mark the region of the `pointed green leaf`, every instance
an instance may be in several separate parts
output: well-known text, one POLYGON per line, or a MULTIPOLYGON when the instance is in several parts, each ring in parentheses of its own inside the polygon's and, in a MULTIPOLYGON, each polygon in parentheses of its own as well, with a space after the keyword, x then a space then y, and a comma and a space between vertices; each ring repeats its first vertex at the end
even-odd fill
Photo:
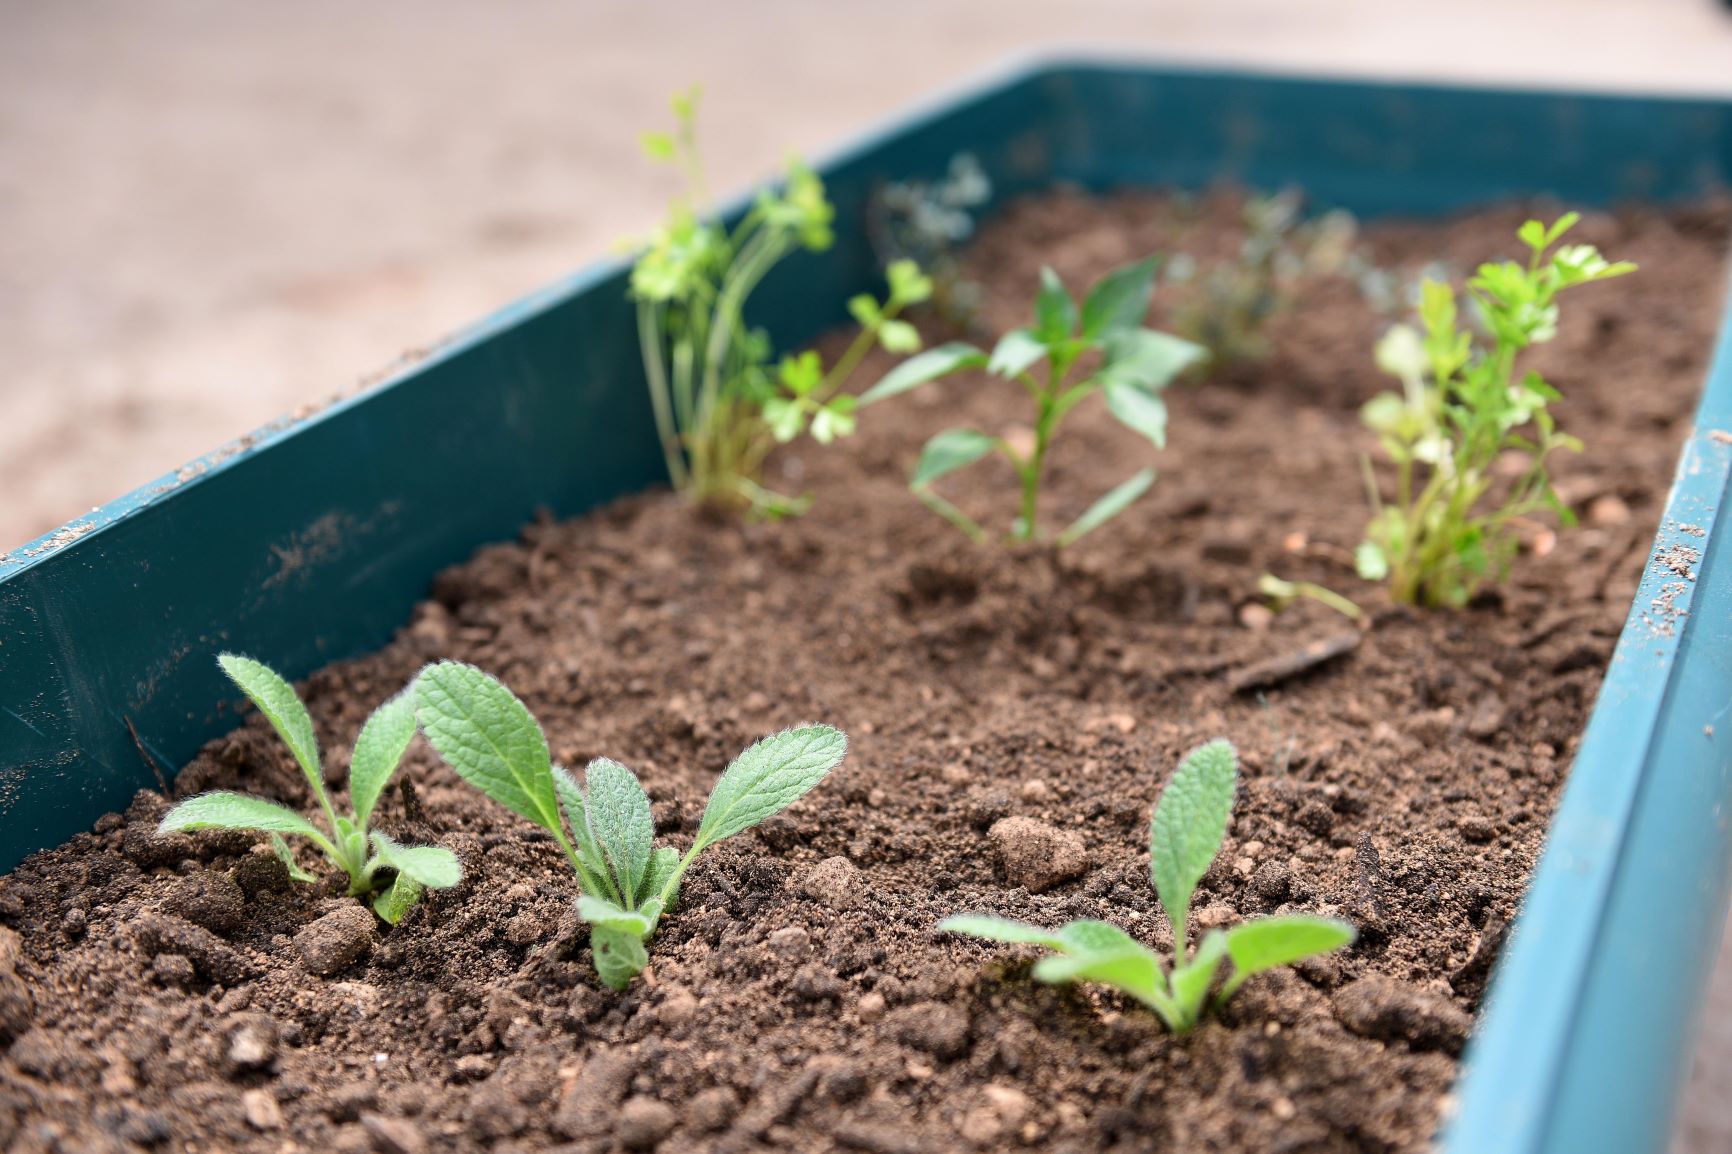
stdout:
POLYGON ((707 846, 744 830, 787 808, 819 783, 846 756, 847 738, 841 731, 826 725, 813 725, 784 731, 760 740, 741 753, 725 771, 712 792, 695 840, 695 846, 707 846))
POLYGON ((1103 388, 1109 410, 1120 423, 1148 439, 1157 449, 1164 448, 1168 416, 1167 405, 1160 397, 1137 386, 1119 381, 1107 380, 1103 388))
POLYGON ((1105 337, 1105 358, 1097 379, 1104 385, 1111 383, 1134 386, 1150 393, 1161 392, 1182 373, 1207 359, 1207 350, 1202 346, 1166 333, 1140 328, 1115 330, 1105 337))
POLYGON ((587 818, 587 805, 581 788, 568 770, 555 766, 552 771, 556 792, 570 828, 574 850, 581 864, 578 871, 580 887, 585 892, 600 896, 613 892, 605 858, 593 838, 587 818))
POLYGON ((1144 469, 1102 496, 1058 536, 1057 541, 1060 546, 1067 546, 1109 521, 1120 513, 1142 495, 1153 484, 1156 474, 1154 469, 1144 469))
POLYGON ((425 845, 405 846, 381 832, 375 831, 371 836, 371 841, 381 863, 393 869, 400 875, 407 875, 426 888, 447 889, 456 886, 461 879, 462 873, 458 859, 451 851, 442 847, 425 845))
POLYGON ((988 358, 982 350, 964 342, 949 342, 909 358, 860 396, 860 405, 867 405, 895 396, 951 373, 986 365, 988 358))
POLYGON ((911 487, 918 489, 925 488, 941 477, 975 462, 991 453, 998 444, 997 439, 972 429, 958 428, 943 431, 931 438, 924 448, 911 480, 911 487))
POLYGON ((1142 946, 1127 933, 1118 927, 1104 921, 1083 919, 1068 923, 1058 932, 1059 948, 1076 954, 1105 953, 1116 953, 1142 946))
POLYGON ((162 818, 157 830, 158 834, 209 829, 246 829, 303 836, 312 840, 334 859, 336 855, 332 843, 323 830, 297 812, 271 800, 229 791, 215 791, 194 796, 179 803, 162 818))
POLYGON ((417 725, 413 692, 406 690, 380 706, 367 720, 355 742, 349 773, 349 785, 356 826, 364 831, 378 799, 394 773, 415 734, 417 725))
POLYGON ((1086 340, 1096 339, 1118 330, 1141 327, 1146 316, 1152 294, 1158 258, 1151 257, 1122 267, 1106 275, 1091 289, 1083 305, 1081 335, 1086 340))
POLYGON ((577 901, 577 911, 580 917, 592 925, 636 935, 640 939, 648 935, 653 923, 639 912, 624 909, 611 901, 589 895, 581 895, 577 901))
POLYGON ((274 854, 284 865, 291 880, 298 882, 310 882, 316 880, 315 875, 299 866, 292 851, 280 833, 271 832, 270 840, 274 854))
POLYGON ((671 905, 677 896, 675 892, 662 893, 677 871, 680 855, 674 847, 664 846, 654 850, 636 897, 639 907, 647 909, 646 903, 652 900, 661 900, 663 909, 671 905))
POLYGON ((1048 347, 1038 336, 1026 329, 1016 329, 1004 334, 995 346, 987 366, 989 372, 1005 378, 1013 378, 1026 371, 1048 355, 1048 347))
POLYGON ((634 976, 648 965, 648 957, 641 936, 631 931, 597 925, 591 929, 591 940, 594 963, 601 980, 611 989, 624 990, 634 976))
POLYGON ((388 924, 395 926, 422 897, 425 888, 409 874, 399 872, 390 888, 373 899, 372 906, 376 915, 388 924))
POLYGON ((1032 971, 1037 980, 1054 984, 1085 980, 1105 983, 1141 1000, 1152 1002, 1162 996, 1159 960, 1147 948, 1137 945, 1132 948, 1109 952, 1078 954, 1056 954, 1040 958, 1032 971))
POLYGON ((635 775, 625 766, 604 757, 591 762, 585 771, 586 785, 585 795, 586 819, 591 837, 609 866, 622 898, 637 894, 649 864, 654 836, 654 824, 649 799, 635 775))
POLYGON ((316 796, 323 799, 325 794, 318 747, 311 718, 290 684, 265 664, 235 654, 225 653, 218 656, 218 664, 269 721, 291 751, 316 796))
POLYGON ((879 330, 878 339, 881 346, 888 352, 899 354, 913 353, 921 348, 921 340, 918 330, 909 322, 893 319, 884 321, 879 330))
POLYGON ((1058 275, 1049 266, 1041 269, 1041 284, 1036 301, 1036 330, 1043 345, 1071 337, 1077 322, 1076 305, 1058 275))
POLYGON ((1171 992, 1186 1023, 1194 1023, 1198 1018, 1221 961, 1228 948, 1227 938, 1220 931, 1212 930, 1204 936, 1195 955, 1188 964, 1175 968, 1171 978, 1171 992))
POLYGON ((1183 948, 1190 901, 1196 886, 1212 862, 1224 838, 1230 815, 1237 775, 1237 754, 1229 741, 1218 739, 1199 747, 1185 759, 1161 793, 1151 824, 1151 870, 1159 897, 1171 925, 1178 948, 1183 948))
POLYGON ((985 915, 958 915, 943 919, 936 928, 938 932, 960 934, 985 940, 1010 944, 1024 944, 1039 945, 1054 950, 1065 950, 1065 944, 1058 933, 1018 921, 985 915))
POLYGON ((414 683, 419 722, 430 743, 457 773, 496 802, 551 831, 561 832, 549 751, 539 725, 521 701, 496 679, 476 667, 456 662, 442 662, 425 668, 414 683))
POLYGON ((1225 934, 1224 947, 1234 966, 1234 974, 1226 992, 1230 993, 1251 975, 1350 945, 1356 937, 1355 927, 1345 921, 1308 915, 1288 915, 1258 919, 1238 925, 1225 934))

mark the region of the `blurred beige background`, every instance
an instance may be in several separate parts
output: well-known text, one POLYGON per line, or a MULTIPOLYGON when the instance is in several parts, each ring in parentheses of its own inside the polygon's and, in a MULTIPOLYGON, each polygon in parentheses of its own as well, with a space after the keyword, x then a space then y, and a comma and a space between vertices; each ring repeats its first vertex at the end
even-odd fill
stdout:
MULTIPOLYGON (((1359 74, 1732 93, 1732 15, 1711 0, 1456 0, 1446 5, 1366 0, 966 0, 889 0, 849 5, 802 0, 468 4, 437 0, 234 5, 213 0, 0 0, 0 552, 279 415, 347 390, 394 358, 595 257, 656 218, 668 185, 637 157, 636 132, 662 123, 667 93, 697 80, 706 88, 705 140, 716 185, 734 188, 771 171, 787 149, 818 153, 865 125, 1017 54, 1061 47, 1359 74)), ((1694 1154, 1732 1150, 1732 963, 1724 963, 1677 1146, 1694 1154)))

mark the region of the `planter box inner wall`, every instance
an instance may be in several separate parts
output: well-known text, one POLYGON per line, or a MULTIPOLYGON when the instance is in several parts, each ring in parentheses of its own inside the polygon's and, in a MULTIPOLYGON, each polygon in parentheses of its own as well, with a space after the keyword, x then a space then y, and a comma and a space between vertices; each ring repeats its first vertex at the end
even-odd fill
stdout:
MULTIPOLYGON (((621 264, 594 267, 491 316, 379 386, 303 421, 266 428, 0 559, 0 870, 71 836, 184 764, 202 743, 233 726, 235 697, 210 658, 222 647, 246 651, 296 677, 387 641, 441 568, 513 533, 541 507, 567 517, 663 479, 621 264)), ((1732 456, 1732 343, 1732 324, 1723 329, 1656 548, 1682 541, 1703 551, 1674 628, 1655 628, 1645 610, 1672 573, 1650 565, 1610 669, 1472 1050, 1447 1148, 1460 1153, 1662 1149, 1725 908, 1730 841, 1725 827, 1732 692, 1732 559, 1716 526, 1732 456)), ((1732 184, 1732 102, 1391 85, 1062 61, 1018 71, 902 119, 819 165, 839 213, 835 248, 791 259, 762 286, 753 311, 783 345, 798 345, 845 319, 844 300, 878 280, 862 219, 878 182, 939 175, 956 152, 972 151, 990 174, 998 202, 1063 182, 1099 191, 1128 186, 1303 188, 1314 206, 1346 208, 1362 216, 1439 214, 1512 197, 1551 196, 1567 207, 1702 199, 1732 184)))

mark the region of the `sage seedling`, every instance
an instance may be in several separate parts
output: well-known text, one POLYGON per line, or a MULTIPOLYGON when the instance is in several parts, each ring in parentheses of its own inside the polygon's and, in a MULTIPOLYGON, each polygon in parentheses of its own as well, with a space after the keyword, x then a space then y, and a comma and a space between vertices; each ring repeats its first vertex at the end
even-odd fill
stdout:
POLYGON ((826 370, 816 351, 788 357, 772 368, 770 339, 762 330, 746 325, 743 311, 757 286, 784 258, 801 249, 817 252, 831 247, 833 211, 820 178, 797 158, 789 162, 783 187, 764 190, 735 227, 699 214, 707 195, 696 139, 697 91, 674 97, 675 131, 643 136, 647 156, 676 165, 685 175, 688 189, 672 205, 666 224, 654 232, 631 272, 629 293, 636 303, 641 352, 669 477, 676 488, 698 503, 772 516, 798 514, 807 502, 775 492, 762 484, 762 465, 771 449, 808 431, 823 444, 853 431, 856 397, 842 391, 863 356, 876 344, 899 354, 920 349, 920 334, 898 314, 931 295, 932 284, 911 261, 894 261, 888 269, 889 291, 883 301, 864 293, 848 302, 861 331, 836 363, 826 370))
POLYGON ((591 925, 592 950, 598 975, 611 988, 622 989, 649 963, 645 944, 676 900, 684 872, 705 849, 786 809, 813 788, 844 759, 846 735, 827 725, 808 725, 776 733, 749 746, 727 767, 713 790, 691 846, 683 855, 672 846, 655 847, 650 801, 635 775, 622 764, 600 757, 587 766, 582 784, 565 769, 553 765, 545 736, 529 709, 501 682, 479 669, 455 661, 428 666, 414 683, 418 720, 430 743, 460 776, 498 803, 549 831, 570 862, 580 886, 576 912, 591 925))
POLYGON ((296 881, 314 880, 295 863, 282 835, 304 836, 349 877, 349 895, 372 898, 372 907, 383 920, 395 925, 420 898, 424 889, 449 889, 462 879, 456 855, 441 846, 406 846, 368 826, 376 805, 416 732, 414 704, 406 692, 384 703, 366 721, 355 743, 349 771, 350 815, 337 814, 326 789, 312 720, 290 684, 265 664, 235 654, 221 654, 218 665, 265 716, 292 753, 325 817, 325 829, 279 802, 231 791, 213 791, 185 799, 168 812, 159 824, 158 833, 224 828, 270 832, 273 847, 296 881), (392 872, 391 884, 381 892, 380 869, 392 872))
MULTIPOLYGON (((1036 323, 1004 334, 990 355, 965 341, 948 343, 908 359, 861 396, 861 406, 876 403, 960 371, 984 368, 990 374, 1021 384, 1035 405, 1033 444, 1018 448, 1005 438, 968 427, 939 432, 926 445, 913 474, 911 488, 926 505, 977 542, 986 542, 990 534, 958 508, 932 490, 934 481, 996 453, 1008 460, 1020 480, 1021 501, 1010 535, 1017 541, 1037 539, 1038 496, 1052 440, 1065 414, 1096 393, 1103 394, 1112 416, 1159 448, 1166 443, 1167 408, 1161 394, 1176 376, 1201 360, 1205 350, 1190 342, 1144 327, 1157 265, 1153 257, 1111 271, 1090 289, 1080 308, 1052 269, 1044 269, 1035 305, 1036 323), (1099 365, 1072 382, 1071 372, 1087 354, 1099 354, 1099 365), (1043 360, 1047 368, 1042 378, 1033 371, 1043 360)), ((1123 511, 1154 483, 1154 469, 1143 469, 1104 495, 1054 538, 1061 547, 1070 544, 1123 511)))
POLYGON ((1487 580, 1502 581, 1518 551, 1517 521, 1546 508, 1567 528, 1576 520, 1552 486, 1546 460, 1554 450, 1581 451, 1581 441, 1559 430, 1549 408, 1561 395, 1534 370, 1518 373, 1516 358, 1528 347, 1554 338, 1558 321, 1557 295, 1563 290, 1633 272, 1634 263, 1606 261, 1592 245, 1557 245, 1580 216, 1570 212, 1548 227, 1536 220, 1526 222, 1517 234, 1528 250, 1527 262, 1483 263, 1465 289, 1483 332, 1463 323, 1453 287, 1430 278, 1422 284, 1419 318, 1423 332, 1402 324, 1391 329, 1376 346, 1378 366, 1401 381, 1401 390, 1381 393, 1362 407, 1362 420, 1376 435, 1396 471, 1394 500, 1385 503, 1368 460, 1363 463, 1374 514, 1356 555, 1358 571, 1365 579, 1387 581, 1393 598, 1401 602, 1458 607, 1467 603, 1487 580), (1506 457, 1521 461, 1519 476, 1499 485, 1492 466, 1506 457))
POLYGON ((1166 960, 1116 926, 1097 920, 1076 920, 1055 931, 993 916, 969 915, 946 918, 937 929, 998 942, 1038 945, 1054 952, 1038 961, 1032 973, 1037 980, 1058 984, 1086 980, 1110 985, 1150 1007, 1172 1031, 1180 1034, 1194 1027, 1210 1004, 1219 1007, 1254 974, 1347 946, 1355 939, 1355 929, 1344 921, 1308 915, 1282 915, 1255 919, 1226 930, 1208 930, 1193 952, 1188 943, 1189 909, 1196 887, 1218 853, 1226 831, 1236 785, 1238 761, 1232 744, 1217 739, 1190 753, 1161 793, 1153 816, 1150 841, 1152 879, 1174 940, 1174 956, 1166 960), (1214 988, 1223 962, 1227 963, 1226 980, 1214 988))

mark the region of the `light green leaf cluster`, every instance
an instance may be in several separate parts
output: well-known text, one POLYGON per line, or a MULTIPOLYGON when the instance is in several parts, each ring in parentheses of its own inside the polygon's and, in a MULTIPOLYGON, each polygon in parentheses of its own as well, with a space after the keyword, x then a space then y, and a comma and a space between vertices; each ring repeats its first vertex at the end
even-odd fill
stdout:
POLYGON ((939 930, 998 942, 1039 946, 1054 952, 1038 961, 1032 975, 1045 983, 1092 981, 1112 986, 1147 1005, 1176 1033, 1193 1028, 1211 1003, 1220 1005, 1254 974, 1346 946, 1355 939, 1353 926, 1338 920, 1308 915, 1286 915, 1254 919, 1225 931, 1209 930, 1192 953, 1189 947, 1188 914, 1196 887, 1216 856, 1225 837, 1237 779, 1237 756, 1231 744, 1219 739, 1196 749, 1187 757, 1159 796, 1152 820, 1150 840, 1152 880, 1173 933, 1175 955, 1167 960, 1117 927, 1095 920, 1074 921, 1054 931, 998 917, 970 915, 952 917, 938 924, 939 930), (1216 989, 1223 962, 1227 973, 1216 989))
POLYGON ((643 136, 645 155, 681 169, 688 189, 674 201, 665 224, 652 233, 632 269, 629 294, 636 301, 640 348, 669 476, 676 487, 697 502, 769 516, 793 515, 808 502, 772 492, 760 483, 763 461, 772 448, 807 433, 824 445, 855 431, 857 398, 842 391, 863 357, 875 344, 895 353, 916 352, 922 344, 917 330, 898 314, 930 297, 934 286, 912 261, 895 261, 887 268, 888 293, 882 301, 865 293, 848 302, 861 332, 829 370, 812 350, 773 365, 770 338, 744 321, 745 306, 762 280, 788 256, 800 250, 823 251, 832 245, 834 212, 819 176, 798 159, 790 160, 782 185, 763 190, 735 227, 699 214, 707 195, 696 140, 696 90, 674 97, 675 131, 643 136))
POLYGON ((742 752, 717 781, 691 847, 683 856, 674 847, 655 847, 650 800, 635 775, 622 764, 600 757, 586 766, 583 783, 551 762, 545 737, 530 711, 498 679, 470 665, 444 661, 423 669, 413 688, 422 732, 455 771, 491 798, 550 832, 567 855, 579 882, 578 914, 591 924, 592 952, 599 977, 612 988, 621 989, 648 964, 645 944, 676 899, 684 873, 703 850, 786 809, 822 781, 846 756, 846 736, 827 725, 802 726, 766 737, 742 752))
POLYGON ((236 654, 221 654, 218 664, 270 723, 289 748, 326 820, 324 828, 278 802, 229 791, 216 791, 188 798, 174 807, 159 823, 158 833, 218 828, 255 830, 270 833, 274 850, 296 881, 312 881, 314 876, 299 867, 282 835, 305 837, 349 877, 352 896, 374 895, 374 909, 385 921, 395 925, 426 889, 450 889, 462 879, 459 863, 450 850, 434 846, 403 846, 368 826, 378 801, 417 731, 414 706, 408 694, 401 694, 380 706, 368 719, 356 740, 349 771, 351 815, 337 814, 326 789, 312 719, 290 684, 268 666, 236 654), (388 891, 378 895, 380 867, 395 875, 388 891))
MULTIPOLYGON (((1154 285, 1156 259, 1152 257, 1112 271, 1093 286, 1079 306, 1050 267, 1042 272, 1033 325, 1004 333, 990 353, 964 342, 946 343, 904 361, 859 398, 861 406, 877 403, 957 372, 979 369, 1022 386, 1035 408, 1033 446, 1018 448, 1004 439, 971 428, 946 429, 929 440, 912 474, 911 488, 925 504, 977 542, 990 539, 982 527, 932 488, 936 480, 996 453, 1009 461, 1019 479, 1021 498, 1011 537, 1023 541, 1039 538, 1038 497, 1050 447, 1064 416, 1096 392, 1104 395, 1110 415, 1158 448, 1165 446, 1167 415, 1163 392, 1174 379, 1201 360, 1204 350, 1190 342, 1143 327, 1154 285), (1098 367, 1075 382, 1069 378, 1081 359, 1091 353, 1099 355, 1098 367), (1035 371, 1044 360, 1046 373, 1035 371)), ((1142 470, 1111 490, 1053 538, 1059 546, 1069 545, 1119 514, 1153 484, 1154 470, 1142 470)))
POLYGON ((1549 226, 1528 220, 1517 234, 1529 251, 1528 260, 1483 264, 1465 288, 1479 328, 1464 326, 1454 288, 1429 278, 1422 286, 1418 328, 1396 326, 1377 344, 1377 364, 1401 382, 1401 390, 1384 392, 1367 403, 1360 414, 1396 470, 1394 499, 1385 503, 1366 462, 1368 486, 1375 512, 1355 556, 1361 577, 1387 582, 1396 600, 1427 605, 1463 606, 1488 581, 1503 581, 1518 550, 1517 523, 1542 509, 1550 509, 1564 526, 1574 525, 1574 516, 1552 487, 1546 460, 1554 450, 1580 451, 1580 441, 1560 431, 1549 408, 1561 395, 1535 371, 1519 371, 1517 357, 1531 345, 1551 340, 1558 328, 1557 295, 1563 290, 1633 272, 1633 263, 1606 261, 1592 245, 1557 245, 1580 216, 1570 212, 1549 226), (1512 483, 1499 483, 1493 465, 1513 457, 1524 463, 1512 483))

